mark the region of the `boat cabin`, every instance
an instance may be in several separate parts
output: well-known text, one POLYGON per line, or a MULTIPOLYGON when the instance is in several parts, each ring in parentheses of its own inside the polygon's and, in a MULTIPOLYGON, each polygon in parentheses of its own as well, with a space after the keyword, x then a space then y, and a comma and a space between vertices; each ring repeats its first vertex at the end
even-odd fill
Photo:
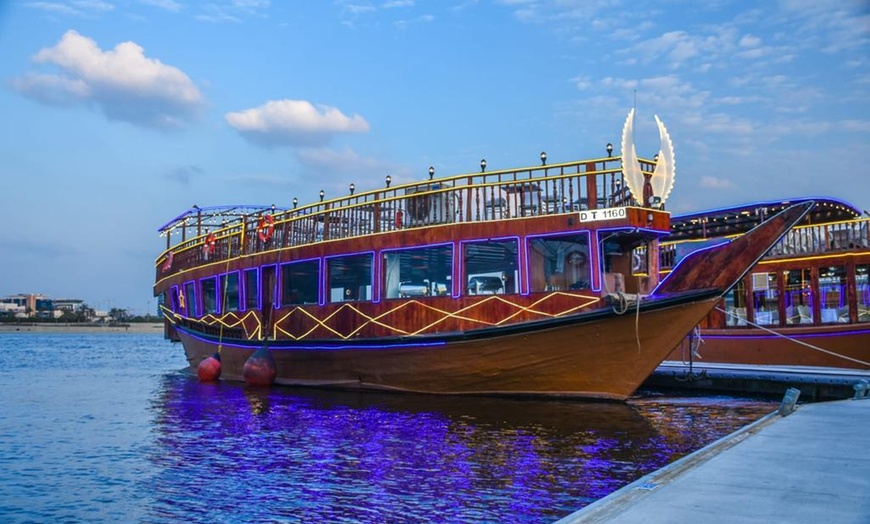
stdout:
MULTIPOLYGON (((189 209, 160 228, 167 245, 156 261, 155 294, 161 298, 164 311, 180 319, 212 319, 216 329, 244 329, 247 337, 269 335, 297 339, 363 336, 390 336, 458 331, 570 314, 584 308, 607 307, 604 298, 613 293, 644 294, 653 290, 659 278, 639 274, 647 265, 635 248, 656 252, 659 239, 670 232, 670 216, 661 206, 643 207, 627 192, 618 156, 576 162, 485 172, 438 178, 398 185, 388 176, 382 188, 357 193, 352 183, 347 195, 327 200, 322 190, 318 202, 300 206, 294 197, 291 206, 226 206, 189 209)), ((650 172, 655 165, 641 158, 640 168, 650 172)))

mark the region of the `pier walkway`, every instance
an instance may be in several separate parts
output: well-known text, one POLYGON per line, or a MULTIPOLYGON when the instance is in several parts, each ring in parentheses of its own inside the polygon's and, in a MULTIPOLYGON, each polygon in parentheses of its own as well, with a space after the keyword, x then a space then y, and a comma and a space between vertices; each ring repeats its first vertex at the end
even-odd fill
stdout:
POLYGON ((847 399, 854 396, 854 385, 862 381, 870 382, 870 370, 803 366, 765 365, 745 365, 695 362, 690 373, 688 364, 665 360, 644 383, 644 387, 654 389, 712 392, 726 392, 740 394, 751 394, 770 395, 781 397, 788 388, 799 388, 802 400, 830 400, 847 399))
POLYGON ((557 524, 597 523, 644 524, 692 522, 715 523, 869 523, 870 517, 870 398, 859 400, 843 400, 799 405, 796 411, 786 416, 774 413, 668 466, 646 476, 573 514, 559 520, 557 524))

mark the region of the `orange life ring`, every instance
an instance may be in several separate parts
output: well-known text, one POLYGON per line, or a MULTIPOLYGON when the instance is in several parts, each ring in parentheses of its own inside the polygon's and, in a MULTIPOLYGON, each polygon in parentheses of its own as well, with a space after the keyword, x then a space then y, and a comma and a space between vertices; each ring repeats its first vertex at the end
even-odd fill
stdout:
POLYGON ((568 262, 575 266, 580 266, 585 265, 588 259, 586 254, 581 251, 571 251, 567 256, 568 262))
POLYGON ((203 246, 203 253, 206 255, 212 254, 215 252, 216 244, 216 238, 214 233, 209 233, 206 237, 205 242, 203 246))
POLYGON ((167 256, 166 260, 163 265, 161 269, 163 273, 164 273, 170 270, 172 266, 174 258, 174 252, 170 251, 167 256))
POLYGON ((266 214, 260 217, 257 228, 259 238, 263 243, 267 243, 272 238, 274 231, 274 219, 271 214, 266 214))

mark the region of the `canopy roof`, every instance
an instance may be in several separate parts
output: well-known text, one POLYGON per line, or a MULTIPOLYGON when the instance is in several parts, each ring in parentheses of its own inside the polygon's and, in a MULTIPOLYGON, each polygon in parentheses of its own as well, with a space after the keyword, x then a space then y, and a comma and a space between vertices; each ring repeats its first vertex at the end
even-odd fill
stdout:
POLYGON ((817 204, 812 208, 798 225, 821 224, 855 219, 861 215, 861 211, 848 203, 836 199, 819 197, 817 198, 799 198, 783 200, 765 201, 675 216, 671 217, 671 235, 667 237, 667 241, 727 236, 744 233, 761 223, 765 219, 795 204, 814 200, 817 204))
POLYGON ((205 228, 217 229, 244 216, 249 217, 269 213, 285 211, 285 208, 277 208, 273 205, 269 206, 259 205, 240 205, 220 206, 200 207, 194 204, 191 208, 169 221, 158 229, 160 233, 180 227, 196 227, 198 223, 205 228))

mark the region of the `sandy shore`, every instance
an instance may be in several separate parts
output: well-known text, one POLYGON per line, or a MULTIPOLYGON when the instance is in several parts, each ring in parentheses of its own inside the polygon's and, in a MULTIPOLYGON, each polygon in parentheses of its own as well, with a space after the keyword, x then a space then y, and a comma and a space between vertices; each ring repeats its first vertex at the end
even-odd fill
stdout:
POLYGON ((24 332, 43 333, 128 333, 141 334, 146 333, 163 334, 163 323, 133 323, 126 325, 117 326, 89 324, 85 325, 60 323, 8 324, 4 323, 0 323, 0 334, 5 333, 20 333, 24 332))

